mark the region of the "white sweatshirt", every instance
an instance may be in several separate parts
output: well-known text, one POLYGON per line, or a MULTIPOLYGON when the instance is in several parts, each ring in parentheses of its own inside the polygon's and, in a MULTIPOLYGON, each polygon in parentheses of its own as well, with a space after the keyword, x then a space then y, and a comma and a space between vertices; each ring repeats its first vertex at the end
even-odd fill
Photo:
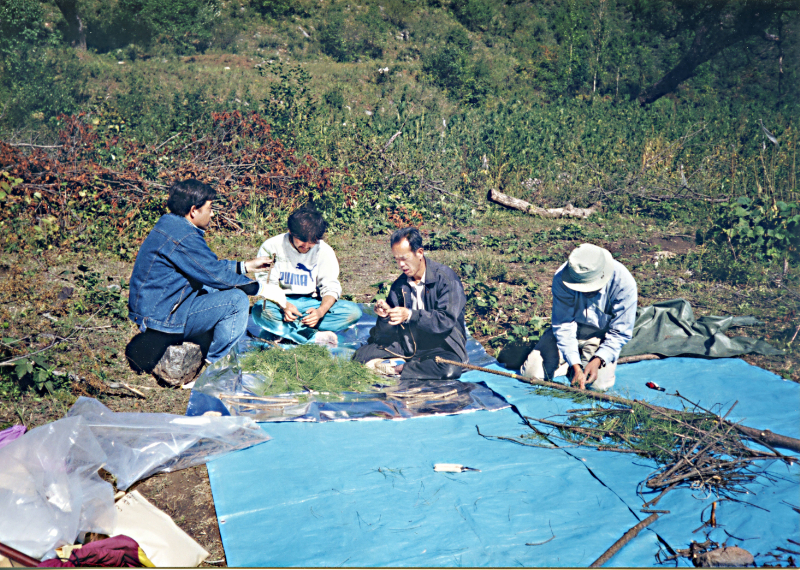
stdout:
POLYGON ((262 244, 258 252, 258 256, 275 255, 275 264, 270 273, 259 272, 254 275, 261 285, 262 294, 271 300, 274 295, 264 294, 268 291, 274 292, 277 285, 286 295, 300 295, 315 296, 318 288, 320 297, 332 296, 338 300, 342 292, 341 284, 338 279, 339 273, 339 264, 333 249, 322 240, 305 254, 298 252, 291 244, 289 232, 270 238, 262 244))

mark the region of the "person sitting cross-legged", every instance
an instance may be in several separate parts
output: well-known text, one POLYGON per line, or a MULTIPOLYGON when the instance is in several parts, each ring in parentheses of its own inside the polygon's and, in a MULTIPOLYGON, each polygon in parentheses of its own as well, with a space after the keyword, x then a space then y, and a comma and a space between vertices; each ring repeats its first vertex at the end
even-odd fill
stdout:
POLYGON ((274 263, 270 257, 259 257, 246 261, 219 260, 207 245, 204 236, 213 216, 212 203, 217 193, 210 185, 191 179, 175 183, 170 187, 167 206, 170 211, 159 219, 139 249, 130 280, 129 317, 144 332, 148 329, 167 334, 171 342, 194 341, 203 346, 211 335, 206 356, 208 362, 213 363, 225 356, 246 332, 249 308, 248 295, 257 295, 259 283, 247 277, 247 273, 267 269, 274 263))
POLYGON ((258 256, 274 256, 275 265, 272 271, 255 273, 256 278, 262 285, 261 293, 267 300, 255 303, 252 312, 254 322, 270 333, 300 344, 311 342, 330 345, 337 344, 335 332, 346 329, 360 319, 362 311, 356 303, 340 299, 342 289, 339 279, 339 264, 333 249, 322 240, 328 225, 320 213, 309 206, 302 206, 288 217, 288 232, 270 238, 261 245, 258 256))
POLYGON ((521 368, 521 375, 532 379, 551 380, 565 371, 572 384, 582 389, 588 387, 603 392, 614 386, 616 365, 621 349, 632 337, 636 317, 637 297, 637 285, 630 272, 605 249, 591 244, 582 244, 571 252, 567 262, 558 269, 552 281, 552 327, 546 330, 521 368))
POLYGON ((436 362, 436 356, 459 363, 467 361, 465 316, 464 312, 466 300, 461 280, 452 269, 425 257, 421 235, 417 228, 409 227, 395 231, 390 239, 392 253, 403 274, 391 286, 387 300, 379 300, 374 308, 378 318, 376 326, 371 329, 368 342, 357 350, 352 358, 385 375, 398 375, 402 379, 456 379, 462 375, 462 366, 436 362))

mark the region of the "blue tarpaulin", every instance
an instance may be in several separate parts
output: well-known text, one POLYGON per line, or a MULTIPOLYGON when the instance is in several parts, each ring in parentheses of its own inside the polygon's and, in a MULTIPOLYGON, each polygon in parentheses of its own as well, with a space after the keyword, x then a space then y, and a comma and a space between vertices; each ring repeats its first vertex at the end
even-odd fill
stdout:
MULTIPOLYGON (((273 440, 210 462, 208 469, 228 566, 588 566, 635 524, 649 516, 640 507, 657 493, 636 493, 657 464, 637 456, 582 448, 546 449, 478 435, 515 437, 531 433, 518 414, 544 419, 576 406, 572 400, 535 395, 531 386, 509 378, 471 370, 461 378, 467 382, 483 382, 516 408, 394 421, 307 423, 291 422, 261 424, 273 440), (459 473, 434 472, 434 463, 458 463, 481 470, 459 473)), ((727 500, 706 489, 678 488, 668 493, 655 508, 669 510, 620 551, 607 566, 652 566, 672 551, 707 539, 739 546, 755 554, 757 564, 785 562, 787 554, 776 549, 799 550, 788 539, 796 540, 800 533, 799 466, 774 461, 757 464, 765 474, 748 487, 749 492, 727 500), (718 527, 694 532, 707 518, 715 500, 718 527)), ((681 407, 679 400, 666 394, 676 391, 707 408, 719 404, 726 410, 738 401, 729 419, 794 437, 800 435, 800 386, 737 359, 710 360, 673 358, 619 366, 614 392, 671 407, 681 407), (644 387, 651 380, 668 389, 664 394, 644 387)))

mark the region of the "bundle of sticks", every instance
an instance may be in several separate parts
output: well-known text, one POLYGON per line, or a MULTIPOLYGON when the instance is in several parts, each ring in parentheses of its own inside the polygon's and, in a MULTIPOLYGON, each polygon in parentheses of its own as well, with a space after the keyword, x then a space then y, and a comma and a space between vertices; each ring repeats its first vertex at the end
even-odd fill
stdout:
POLYGON ((719 494, 747 492, 743 486, 757 476, 747 470, 753 462, 761 460, 779 460, 790 462, 797 460, 774 450, 757 450, 747 446, 735 425, 724 421, 736 405, 735 402, 722 417, 695 405, 689 410, 668 410, 639 401, 628 405, 615 404, 568 410, 566 421, 559 422, 543 418, 525 418, 557 429, 546 434, 548 440, 559 439, 573 445, 590 446, 602 450, 630 452, 655 459, 661 466, 645 480, 645 487, 654 490, 668 490, 685 483, 695 489, 712 489, 719 494))
MULTIPOLYGON (((538 438, 546 447, 557 446, 556 439, 572 445, 588 446, 603 450, 632 453, 655 459, 661 467, 646 479, 645 486, 655 491, 664 489, 657 498, 647 503, 645 507, 654 505, 665 493, 683 483, 697 489, 715 490, 722 495, 745 492, 743 485, 757 476, 749 470, 753 462, 761 460, 780 460, 790 464, 797 461, 796 457, 781 454, 776 446, 800 452, 800 443, 797 439, 742 425, 726 418, 737 404, 735 402, 723 416, 704 408, 676 392, 672 395, 690 405, 681 411, 654 405, 641 400, 632 400, 614 395, 583 390, 547 381, 534 380, 511 373, 450 361, 437 357, 437 362, 459 365, 466 369, 473 369, 522 380, 554 395, 559 394, 581 401, 594 400, 592 407, 568 410, 566 419, 560 422, 545 418, 523 418, 534 433, 526 441, 502 436, 493 436, 529 445, 532 438, 538 438), (752 449, 744 441, 756 442, 764 449, 752 449), (535 424, 556 428, 548 431, 537 428, 535 424)), ((758 475, 769 476, 760 469, 758 475)))

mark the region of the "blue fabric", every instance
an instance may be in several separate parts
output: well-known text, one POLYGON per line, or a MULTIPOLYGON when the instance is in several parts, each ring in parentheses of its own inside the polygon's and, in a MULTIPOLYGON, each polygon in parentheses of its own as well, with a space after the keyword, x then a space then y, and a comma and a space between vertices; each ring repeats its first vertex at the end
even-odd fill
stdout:
POLYGON ((203 230, 196 227, 184 217, 173 214, 166 214, 159 219, 139 249, 130 281, 129 318, 143 329, 148 328, 167 333, 183 333, 192 301, 203 287, 224 291, 239 286, 248 294, 253 295, 258 292, 258 283, 237 272, 238 262, 218 259, 205 242, 203 230))
MULTIPOLYGON (((282 312, 279 306, 272 302, 266 301, 259 301, 253 306, 252 318, 255 323, 265 330, 279 337, 288 339, 299 344, 304 344, 312 340, 317 331, 341 331, 358 322, 362 315, 362 311, 358 304, 344 300, 338 300, 329 310, 315 328, 309 327, 300 322, 303 317, 299 317, 292 322, 284 322, 282 312)), ((321 300, 310 297, 287 297, 287 301, 293 304, 303 316, 308 309, 315 309, 320 306, 321 300)))
MULTIPOLYGON (((653 462, 630 455, 579 448, 546 449, 478 435, 513 437, 531 433, 514 409, 405 420, 311 424, 295 423, 262 424, 274 440, 209 462, 209 474, 228 565, 239 566, 588 566, 646 514, 639 508, 655 494, 637 495, 637 487, 657 468, 653 462), (433 472, 434 463, 459 463, 482 471, 455 474, 433 472)), ((704 490, 674 489, 654 508, 670 510, 613 557, 608 566, 654 566, 659 550, 666 556, 664 542, 674 549, 687 548, 692 540, 705 541, 706 531, 713 541, 739 545, 754 554, 759 565, 776 560, 766 554, 780 547, 796 550, 786 539, 800 536, 800 516, 791 509, 798 504, 799 466, 767 461, 758 468, 772 478, 760 477, 749 489, 754 493, 736 497, 748 503, 722 500, 704 490), (692 533, 709 515, 710 504, 716 499, 718 528, 692 533)), ((676 358, 619 366, 614 392, 672 407, 682 407, 677 399, 644 387, 650 380, 708 407, 720 402, 725 410, 736 400, 740 401, 729 418, 797 438, 800 424, 800 386, 739 360, 702 360, 676 358)), ((461 381, 482 381, 513 404, 522 415, 538 418, 552 417, 576 406, 572 400, 535 395, 530 385, 492 374, 469 371, 461 381)))
POLYGON ((245 333, 247 328, 249 312, 249 300, 247 295, 241 290, 235 288, 223 291, 215 291, 195 297, 191 302, 184 331, 184 337, 188 340, 197 339, 209 331, 213 331, 211 341, 206 358, 213 363, 225 356, 245 333))

